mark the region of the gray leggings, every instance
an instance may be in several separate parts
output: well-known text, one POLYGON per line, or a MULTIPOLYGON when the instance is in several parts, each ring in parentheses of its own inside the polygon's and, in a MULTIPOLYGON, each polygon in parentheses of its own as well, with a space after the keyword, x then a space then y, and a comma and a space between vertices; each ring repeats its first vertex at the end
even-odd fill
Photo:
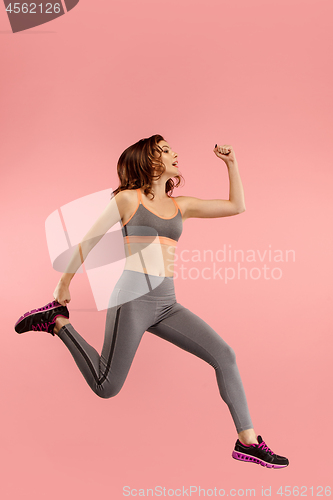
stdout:
POLYGON ((122 387, 129 371, 138 346, 145 331, 152 333, 199 357, 211 365, 215 370, 220 395, 228 406, 238 433, 244 430, 253 428, 241 379, 236 363, 234 351, 205 321, 177 302, 175 294, 173 278, 149 275, 136 271, 124 270, 112 293, 107 311, 104 342, 101 355, 79 335, 70 323, 60 328, 58 335, 70 351, 76 363, 90 387, 100 398, 109 398, 118 394, 122 387))

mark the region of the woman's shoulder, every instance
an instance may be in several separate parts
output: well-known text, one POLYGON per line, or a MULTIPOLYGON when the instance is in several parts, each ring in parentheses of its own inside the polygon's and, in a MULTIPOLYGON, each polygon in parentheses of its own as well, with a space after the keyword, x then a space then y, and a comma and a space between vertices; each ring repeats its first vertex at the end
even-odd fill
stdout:
POLYGON ((180 207, 182 211, 185 211, 186 208, 190 199, 192 199, 192 197, 186 196, 180 196, 174 197, 173 195, 173 198, 177 203, 180 207))
POLYGON ((126 203, 131 202, 135 199, 137 199, 137 189, 126 189, 119 191, 115 196, 115 197, 117 200, 118 201, 126 203))
POLYGON ((175 200, 179 207, 181 211, 183 217, 183 221, 187 219, 188 217, 188 204, 192 197, 186 196, 179 196, 175 197, 171 197, 175 200))
POLYGON ((118 192, 115 196, 115 198, 122 221, 127 221, 136 208, 138 204, 138 198, 136 189, 126 189, 118 192))

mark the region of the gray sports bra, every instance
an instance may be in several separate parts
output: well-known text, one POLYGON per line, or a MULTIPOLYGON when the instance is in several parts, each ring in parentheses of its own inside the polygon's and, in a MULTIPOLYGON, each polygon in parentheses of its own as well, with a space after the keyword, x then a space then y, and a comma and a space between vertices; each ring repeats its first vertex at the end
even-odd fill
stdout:
POLYGON ((171 196, 176 208, 176 213, 171 217, 161 217, 143 205, 141 190, 137 188, 138 201, 136 209, 130 218, 121 226, 125 244, 128 244, 130 250, 130 244, 136 242, 149 244, 154 242, 167 245, 176 246, 182 232, 183 227, 182 218, 182 213, 179 206, 175 200, 171 196))

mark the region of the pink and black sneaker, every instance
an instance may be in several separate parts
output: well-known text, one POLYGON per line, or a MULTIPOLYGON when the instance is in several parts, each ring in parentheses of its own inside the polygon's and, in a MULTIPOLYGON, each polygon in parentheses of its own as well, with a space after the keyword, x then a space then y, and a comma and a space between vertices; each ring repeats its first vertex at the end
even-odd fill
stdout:
POLYGON ((38 331, 46 331, 50 333, 54 336, 53 329, 55 325, 56 317, 61 316, 69 319, 69 312, 66 306, 62 306, 61 304, 56 301, 52 301, 54 302, 49 303, 43 307, 29 311, 19 318, 19 319, 15 324, 15 331, 20 334, 31 330, 38 331))
POLYGON ((261 436, 257 436, 258 442, 259 444, 246 445, 242 443, 237 439, 234 450, 232 456, 234 459, 253 463, 258 464, 265 467, 272 468, 283 468, 289 465, 289 460, 285 457, 274 454, 272 450, 266 445, 261 436))

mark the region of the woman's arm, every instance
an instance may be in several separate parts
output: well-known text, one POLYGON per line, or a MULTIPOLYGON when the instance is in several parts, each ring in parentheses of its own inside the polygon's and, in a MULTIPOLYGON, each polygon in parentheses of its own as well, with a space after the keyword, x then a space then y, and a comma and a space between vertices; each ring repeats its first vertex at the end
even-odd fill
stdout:
POLYGON ((60 279, 60 282, 68 286, 75 274, 90 252, 94 247, 112 226, 123 218, 123 215, 129 199, 127 191, 121 191, 113 198, 112 198, 103 212, 81 241, 75 248, 70 261, 65 272, 60 279))
POLYGON ((244 192, 238 168, 238 164, 233 149, 230 145, 224 145, 214 149, 215 154, 220 158, 223 159, 227 166, 229 178, 229 200, 218 199, 210 200, 205 200, 193 197, 183 196, 177 197, 175 198, 182 210, 184 220, 191 217, 204 218, 212 218, 236 215, 245 211, 246 207, 245 208, 244 192), (228 155, 222 153, 229 151, 228 155))

